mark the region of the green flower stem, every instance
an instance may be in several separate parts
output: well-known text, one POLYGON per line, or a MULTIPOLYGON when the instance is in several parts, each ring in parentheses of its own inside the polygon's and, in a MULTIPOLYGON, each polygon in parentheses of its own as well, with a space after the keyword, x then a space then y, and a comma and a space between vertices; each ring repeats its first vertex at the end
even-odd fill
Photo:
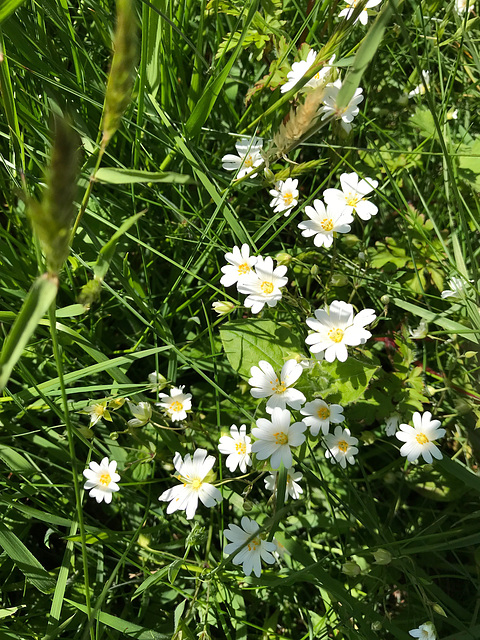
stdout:
POLYGON ((86 607, 91 640, 94 640, 94 630, 91 624, 91 605, 86 540, 85 530, 76 459, 73 429, 70 419, 67 396, 63 376, 63 369, 60 351, 56 329, 56 320, 55 313, 56 309, 55 302, 50 305, 48 315, 53 349, 58 375, 67 434, 70 457, 72 469, 78 523, 80 532, 84 578, 86 607))

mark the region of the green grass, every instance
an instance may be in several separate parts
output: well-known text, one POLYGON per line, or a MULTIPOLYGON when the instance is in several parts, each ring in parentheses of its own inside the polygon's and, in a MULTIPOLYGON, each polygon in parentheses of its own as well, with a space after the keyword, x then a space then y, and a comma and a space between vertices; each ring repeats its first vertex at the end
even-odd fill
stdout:
POLYGON ((479 479, 478 270, 480 162, 478 16, 456 15, 453 4, 434 0, 387 2, 372 10, 367 27, 337 19, 344 2, 151 0, 135 3, 138 42, 132 90, 126 73, 115 86, 114 105, 125 112, 107 147, 101 147, 103 114, 115 26, 115 3, 111 0, 14 1, 0 3, 1 91, 0 157, 3 215, 0 230, 1 327, 3 334, 0 410, 0 638, 53 639, 333 638, 340 639, 409 638, 408 631, 431 619, 441 640, 474 640, 479 637, 479 479), (293 354, 308 356, 306 318, 336 298, 377 312, 372 338, 343 364, 321 365, 303 373, 298 386, 309 399, 320 395, 345 407, 346 424, 360 441, 357 463, 344 470, 326 460, 317 438, 296 450, 295 467, 303 473, 301 501, 274 499, 264 487, 261 461, 247 477, 234 479, 217 450, 219 437, 233 424, 253 427, 265 408, 249 394, 249 368, 265 356, 279 367, 293 354), (330 120, 283 158, 269 154, 269 169, 275 176, 299 178, 300 203, 287 219, 269 207, 274 180, 260 176, 235 183, 220 161, 243 133, 263 136, 265 150, 289 112, 296 93, 279 91, 302 43, 329 57, 334 53, 345 85, 345 101, 361 85, 365 98, 348 137, 330 120), (36 293, 47 263, 28 216, 32 200, 45 203, 55 190, 46 172, 52 153, 54 116, 67 116, 81 144, 70 256, 60 270, 57 301, 36 293), (338 237, 332 249, 317 249, 297 228, 306 207, 351 170, 380 182, 373 197, 380 213, 365 223, 356 218, 349 234, 338 237), (258 317, 242 306, 244 297, 219 284, 225 253, 245 242, 264 256, 287 255, 289 285, 281 302, 258 317), (211 509, 200 506, 191 522, 180 511, 169 516, 158 496, 173 484, 173 453, 190 454, 199 446, 213 455, 224 502, 211 509), (127 403, 91 428, 83 409, 93 403, 125 396, 134 402, 158 400, 148 385, 148 373, 158 370, 170 386, 184 385, 194 398, 187 421, 172 424, 155 405, 151 424, 130 430, 127 403), (275 534, 289 552, 276 565, 263 565, 261 578, 247 577, 223 555, 223 530, 246 515, 258 521, 268 538, 275 534), (385 420, 396 411, 409 423, 414 411, 428 411, 446 427, 442 462, 409 464, 399 454, 398 440, 385 436, 385 420), (110 505, 98 504, 83 491, 82 469, 106 456, 117 461, 122 486, 110 505), (440 298, 452 275, 473 281, 464 298, 440 298), (407 97, 420 80, 422 70, 430 70, 430 85, 424 96, 407 97), (216 316, 211 303, 226 299, 237 305, 228 318, 216 316), (422 340, 410 336, 422 319, 428 323, 422 340), (373 553, 388 550, 392 561, 378 565, 373 553), (263 83, 245 104, 246 94, 264 77, 263 83))

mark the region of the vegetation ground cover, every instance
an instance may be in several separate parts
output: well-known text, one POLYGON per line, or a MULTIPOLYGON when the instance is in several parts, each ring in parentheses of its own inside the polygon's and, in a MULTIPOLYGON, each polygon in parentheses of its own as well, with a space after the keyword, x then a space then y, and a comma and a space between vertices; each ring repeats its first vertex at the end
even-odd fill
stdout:
POLYGON ((478 7, 474 2, 413 1, 181 0, 81 0, 6 0, 0 7, 1 172, 2 215, 0 265, 3 345, 0 357, 1 638, 156 638, 376 638, 464 640, 480 638, 478 543, 478 455, 479 228, 478 7))

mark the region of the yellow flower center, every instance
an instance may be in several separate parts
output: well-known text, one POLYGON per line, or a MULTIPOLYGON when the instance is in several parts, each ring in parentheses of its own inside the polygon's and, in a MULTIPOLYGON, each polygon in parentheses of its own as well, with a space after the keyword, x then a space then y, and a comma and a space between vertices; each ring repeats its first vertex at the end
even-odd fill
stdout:
POLYGON ((201 479, 196 478, 191 482, 191 486, 194 490, 198 491, 202 484, 203 483, 201 479))
POLYGON ((273 392, 277 394, 282 394, 286 391, 287 387, 287 386, 283 381, 279 381, 277 377, 276 382, 276 384, 273 384, 272 387, 273 392))
POLYGON ((245 443, 241 442, 237 442, 235 445, 235 448, 238 454, 243 455, 245 455, 247 451, 247 448, 245 443))
POLYGON ((182 411, 183 407, 182 403, 178 401, 174 401, 170 406, 170 411, 176 413, 174 412, 178 412, 182 411))
POLYGON ((259 536, 256 537, 248 543, 247 547, 249 551, 255 551, 261 544, 261 540, 259 536))
POLYGON ((328 332, 328 336, 332 341, 336 343, 340 343, 342 340, 344 335, 344 331, 338 328, 336 329, 332 329, 328 332))
POLYGON ((243 275, 249 272, 250 270, 250 268, 247 262, 243 263, 238 266, 238 273, 243 275))
POLYGON ((346 203, 349 206, 355 207, 361 199, 359 195, 356 193, 349 192, 345 197, 346 203))
POLYGON ((340 440, 337 445, 339 450, 345 453, 347 452, 348 448, 348 443, 344 440, 340 440))
POLYGON ((318 411, 317 413, 318 417, 322 420, 326 420, 330 415, 330 411, 328 407, 321 407, 318 411))
POLYGON ((290 192, 288 192, 283 195, 284 203, 287 205, 291 205, 293 201, 293 194, 290 192))
POLYGON ((245 159, 244 162, 244 166, 248 168, 251 168, 253 165, 253 159, 251 154, 248 154, 245 159))
POLYGON ((111 481, 111 477, 109 473, 110 472, 104 472, 100 475, 99 480, 100 484, 106 486, 108 486, 109 485, 111 481))
POLYGON ((320 223, 323 230, 328 232, 332 230, 334 225, 333 222, 333 220, 328 218, 324 218, 320 223))
POLYGON ((283 432, 279 432, 272 434, 274 435, 276 444, 283 445, 287 444, 288 442, 288 435, 283 432))
POLYGON ((416 437, 417 442, 421 445, 423 445, 429 442, 429 440, 427 436, 423 433, 419 433, 416 437))
POLYGON ((260 286, 260 288, 264 294, 268 294, 267 295, 272 293, 274 289, 274 287, 273 283, 267 281, 263 281, 260 286))
POLYGON ((94 408, 93 413, 98 416, 103 416, 104 412, 105 413, 106 408, 107 407, 101 404, 98 404, 94 406, 94 408))

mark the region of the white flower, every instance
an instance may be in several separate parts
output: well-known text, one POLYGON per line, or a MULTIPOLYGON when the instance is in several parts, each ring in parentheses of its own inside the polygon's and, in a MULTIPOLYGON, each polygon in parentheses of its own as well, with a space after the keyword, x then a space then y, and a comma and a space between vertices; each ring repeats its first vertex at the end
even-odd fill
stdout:
POLYGON ((249 576, 253 570, 256 577, 260 577, 262 569, 261 564, 262 559, 268 564, 274 564, 275 560, 273 554, 277 548, 275 542, 268 542, 263 538, 261 534, 255 535, 261 530, 257 523, 246 516, 241 519, 241 528, 237 525, 230 524, 224 531, 224 535, 230 542, 224 547, 224 553, 228 555, 234 555, 233 560, 233 564, 238 565, 242 564, 245 575, 249 576), (246 542, 253 537, 248 543, 246 542))
POLYGON ((134 417, 128 421, 128 427, 138 427, 142 426, 146 424, 150 421, 152 414, 152 408, 150 404, 146 402, 140 402, 137 406, 133 403, 129 402, 128 403, 130 410, 134 417))
POLYGON ((458 109, 454 109, 452 108, 446 113, 447 120, 451 120, 452 119, 457 120, 458 118, 458 109))
POLYGON ((269 205, 274 208, 274 213, 278 213, 286 210, 285 216, 288 216, 293 208, 298 204, 298 200, 299 192, 297 188, 298 180, 289 178, 285 181, 276 182, 275 189, 270 190, 270 195, 275 196, 269 205))
POLYGON ((464 279, 460 277, 454 276, 448 282, 450 289, 447 289, 441 292, 441 298, 445 299, 449 297, 459 298, 463 296, 468 283, 464 279))
POLYGON ((235 308, 235 304, 229 301, 221 301, 219 302, 215 302, 212 304, 212 308, 219 316, 228 315, 235 308))
MULTIPOLYGON (((225 170, 232 171, 238 171, 236 178, 239 179, 250 173, 254 167, 260 166, 264 161, 261 152, 263 145, 263 139, 256 137, 250 138, 241 138, 235 145, 239 155, 237 156, 230 154, 225 155, 222 159, 222 165, 225 170)), ((250 177, 254 177, 258 174, 254 172, 250 177)))
POLYGON ((297 411, 306 399, 302 392, 291 387, 298 379, 303 371, 302 366, 294 359, 290 359, 283 365, 279 379, 271 364, 263 360, 259 362, 259 366, 252 366, 250 370, 251 377, 248 382, 252 386, 251 395, 255 398, 270 398, 267 402, 266 409, 269 413, 276 407, 283 409, 288 405, 297 411))
POLYGON ((358 445, 358 439, 352 436, 349 429, 343 429, 340 425, 335 428, 334 434, 327 434, 324 438, 324 443, 326 447, 325 458, 331 458, 332 463, 338 462, 342 468, 346 468, 346 463, 354 464, 355 460, 354 457, 358 452, 358 448, 353 445, 358 445))
MULTIPOLYGON (((281 86, 281 93, 285 93, 291 90, 306 74, 315 62, 317 56, 317 52, 313 50, 310 50, 305 61, 300 61, 292 64, 291 70, 287 75, 287 82, 281 86)), ((305 84, 303 88, 309 87, 314 89, 324 83, 331 70, 331 66, 336 58, 334 54, 326 65, 321 69, 305 84)))
MULTIPOLYGON (((368 2, 355 21, 354 25, 359 21, 364 25, 366 25, 368 21, 368 14, 367 9, 372 8, 380 4, 381 0, 368 0, 368 2)), ((339 13, 339 18, 344 16, 347 21, 353 13, 355 7, 359 4, 360 0, 346 0, 347 5, 348 6, 339 13)))
POLYGON ((187 411, 191 410, 191 401, 192 395, 183 393, 184 385, 177 387, 173 387, 170 391, 170 395, 163 393, 159 394, 159 398, 165 398, 162 402, 157 403, 163 410, 166 416, 170 418, 173 421, 178 421, 186 419, 187 415, 187 411))
POLYGON ((315 246, 328 248, 333 244, 334 233, 348 233, 351 229, 350 224, 353 220, 351 214, 330 206, 326 209, 324 203, 320 200, 314 200, 313 207, 309 206, 305 207, 305 212, 311 220, 301 222, 298 226, 302 230, 302 236, 307 237, 314 236, 314 242, 315 246))
POLYGON ((474 11, 474 0, 455 0, 455 9, 458 14, 461 14, 465 12, 467 8, 467 1, 468 3, 468 11, 470 12, 474 11))
POLYGON ((233 424, 230 429, 230 436, 226 435, 220 437, 220 443, 218 447, 220 453, 228 455, 226 462, 227 467, 231 472, 235 472, 237 465, 242 473, 246 473, 248 464, 249 467, 252 463, 250 455, 252 448, 250 436, 246 436, 246 425, 241 425, 240 430, 233 424))
POLYGON ((423 339, 428 335, 428 325, 426 321, 422 319, 419 324, 418 327, 414 329, 408 328, 409 335, 412 339, 416 340, 423 339))
POLYGON ((300 411, 303 416, 302 421, 310 428, 310 432, 313 437, 316 437, 321 429, 325 436, 329 430, 330 423, 337 424, 343 422, 345 418, 343 414, 343 407, 338 404, 329 404, 319 398, 307 403, 300 411))
POLYGON ((422 414, 416 411, 413 415, 413 427, 407 424, 400 424, 399 430, 395 434, 397 438, 404 443, 400 450, 401 456, 406 456, 409 462, 413 462, 421 455, 427 464, 432 462, 433 458, 442 459, 442 454, 434 443, 435 440, 444 436, 447 430, 439 428, 442 423, 438 420, 431 420, 431 413, 427 411, 422 414))
POLYGON ((293 459, 291 449, 291 447, 299 447, 305 440, 304 430, 308 427, 302 422, 296 422, 290 426, 291 415, 289 411, 277 407, 273 409, 271 416, 272 420, 261 418, 256 421, 257 428, 252 429, 252 434, 257 440, 252 447, 252 452, 254 452, 259 460, 264 460, 270 457, 270 464, 273 469, 278 469, 282 462, 287 469, 291 467, 293 459))
POLYGON ((348 358, 347 346, 355 346, 364 344, 371 335, 364 327, 374 321, 376 317, 373 309, 364 309, 354 317, 353 306, 342 301, 334 300, 328 310, 315 310, 315 318, 307 318, 307 325, 316 332, 308 335, 305 341, 307 345, 311 345, 310 349, 320 360, 324 357, 327 362, 332 362, 336 359, 343 362, 348 358))
MULTIPOLYGON (((300 494, 303 493, 303 489, 298 483, 303 477, 303 473, 294 471, 296 469, 292 467, 287 470, 286 493, 286 497, 290 496, 295 500, 300 498, 300 494)), ((273 492, 277 493, 277 485, 276 487, 278 472, 274 471, 271 475, 267 476, 264 480, 266 489, 273 492)))
POLYGON ((337 189, 329 189, 325 190, 323 195, 326 203, 334 208, 337 208, 345 213, 351 214, 355 211, 362 220, 368 220, 378 212, 378 207, 364 197, 378 187, 378 181, 368 178, 359 180, 359 176, 354 172, 351 173, 344 173, 340 176, 341 190, 337 189))
POLYGON ((225 259, 229 264, 222 267, 220 271, 224 274, 220 280, 221 284, 227 287, 239 282, 243 280, 247 277, 252 274, 252 268, 256 263, 258 259, 257 257, 249 255, 250 249, 247 244, 243 244, 240 250, 237 246, 234 246, 231 253, 229 252, 225 254, 225 259))
POLYGON ((176 451, 173 461, 176 472, 176 478, 180 480, 180 484, 163 492, 159 500, 171 502, 167 508, 167 514, 180 510, 185 510, 187 519, 193 519, 198 505, 198 499, 207 507, 212 507, 222 501, 222 495, 218 489, 204 480, 207 475, 211 470, 215 462, 215 456, 207 456, 207 451, 203 449, 197 449, 191 458, 190 454, 186 454, 183 460, 180 454, 176 451))
POLYGON ((413 629, 409 631, 410 636, 415 638, 419 638, 419 640, 437 640, 437 636, 436 633, 435 628, 432 622, 428 621, 422 624, 419 628, 413 629))
POLYGON ((84 470, 83 474, 87 479, 84 485, 84 490, 89 491, 90 497, 95 498, 98 504, 103 501, 109 505, 112 500, 112 496, 113 492, 119 491, 119 487, 117 483, 120 479, 120 475, 116 471, 117 462, 112 460, 110 463, 108 458, 104 457, 100 464, 93 461, 89 463, 89 468, 84 470))
POLYGON ((282 293, 279 289, 287 284, 288 278, 284 276, 287 271, 287 266, 283 265, 274 268, 272 257, 262 258, 260 255, 255 266, 255 273, 251 273, 248 277, 238 283, 237 287, 239 292, 248 295, 244 302, 246 307, 250 307, 253 314, 259 313, 263 308, 265 304, 271 307, 275 307, 277 303, 282 297, 282 293))
POLYGON ((319 109, 319 115, 323 114, 321 119, 322 121, 331 116, 342 120, 342 126, 347 133, 351 131, 351 123, 356 115, 360 112, 358 106, 363 100, 363 88, 357 88, 354 95, 347 106, 341 109, 338 108, 337 103, 338 94, 342 85, 340 79, 327 85, 323 101, 324 106, 319 109))
POLYGON ((387 436, 393 436, 397 430, 400 423, 401 418, 400 414, 395 412, 385 420, 385 432, 387 436))
POLYGON ((422 82, 409 92, 408 97, 412 97, 416 95, 424 95, 426 92, 426 88, 430 89, 430 76, 428 71, 422 71, 422 82))
POLYGON ((95 426, 98 421, 102 419, 109 421, 113 421, 107 407, 107 401, 105 400, 95 404, 89 405, 79 412, 81 413, 90 415, 90 427, 95 426))

